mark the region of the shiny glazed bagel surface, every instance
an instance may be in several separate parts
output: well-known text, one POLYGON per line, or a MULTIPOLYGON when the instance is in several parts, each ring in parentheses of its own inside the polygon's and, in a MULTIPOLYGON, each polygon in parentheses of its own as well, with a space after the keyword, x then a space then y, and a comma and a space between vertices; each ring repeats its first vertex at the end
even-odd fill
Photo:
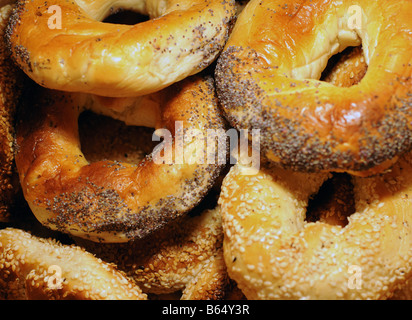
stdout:
POLYGON ((51 2, 36 0, 18 0, 9 24, 7 33, 8 45, 18 65, 37 83, 51 89, 74 92, 84 92, 113 97, 137 96, 154 92, 206 68, 217 56, 223 47, 236 12, 234 1, 211 0, 181 1, 174 0, 160 1, 78 0, 74 1, 62 0, 51 2), (133 25, 110 24, 101 22, 104 18, 118 9, 133 10, 149 16, 151 20, 133 25), (61 14, 61 29, 55 26, 54 14, 61 14), (57 6, 60 13, 49 9, 52 5, 57 6))
POLYGON ((401 154, 410 149, 412 142, 412 116, 410 109, 412 102, 412 21, 409 14, 412 10, 412 1, 309 1, 251 0, 241 12, 223 52, 219 58, 215 74, 219 98, 231 125, 237 128, 260 128, 262 133, 262 146, 264 156, 285 167, 295 170, 309 172, 328 170, 343 171, 359 175, 368 175, 377 166, 377 172, 392 165, 401 154), (318 80, 330 57, 348 47, 362 45, 368 70, 358 85, 342 88, 318 80), (361 11, 361 19, 351 26, 354 7, 361 11))
MULTIPOLYGON (((212 79, 193 76, 142 100, 151 101, 147 108, 148 123, 154 123, 156 128, 167 129, 176 140, 172 145, 161 150, 166 157, 171 154, 172 163, 161 163, 155 159, 156 149, 138 164, 123 163, 116 161, 101 161, 89 163, 82 153, 78 133, 78 116, 83 110, 102 103, 102 99, 88 95, 59 92, 40 88, 37 96, 31 94, 20 116, 17 131, 18 151, 16 155, 16 163, 24 196, 38 220, 50 228, 98 242, 126 242, 134 238, 142 238, 184 214, 197 205, 210 189, 224 166, 220 164, 209 164, 205 161, 201 152, 196 152, 189 161, 178 162, 175 157, 180 141, 175 137, 179 133, 176 121, 181 121, 183 132, 204 132, 208 129, 223 129, 224 123, 218 108, 212 79), (157 106, 156 118, 152 119, 153 104, 157 106)), ((193 150, 188 147, 198 140, 184 140, 183 150, 193 150)), ((139 113, 139 120, 145 119, 143 109, 139 113)))

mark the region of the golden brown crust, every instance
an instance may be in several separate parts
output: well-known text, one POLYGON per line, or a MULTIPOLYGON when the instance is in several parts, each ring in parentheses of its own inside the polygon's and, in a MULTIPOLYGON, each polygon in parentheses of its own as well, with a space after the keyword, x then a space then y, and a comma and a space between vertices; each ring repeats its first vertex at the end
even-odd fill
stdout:
POLYGON ((0 8, 0 38, 1 42, 0 47, 0 221, 8 221, 11 209, 15 203, 20 188, 14 162, 14 140, 15 136, 14 127, 14 117, 18 101, 21 91, 23 78, 19 71, 12 61, 7 50, 3 40, 4 36, 4 31, 12 8, 11 4, 0 8))
POLYGON ((369 178, 353 177, 356 212, 348 218, 348 224, 343 227, 322 222, 304 222, 308 198, 314 194, 328 177, 326 173, 313 174, 292 172, 278 168, 263 168, 256 176, 250 177, 242 174, 242 166, 236 165, 224 179, 220 201, 225 236, 224 245, 225 261, 230 275, 237 283, 248 299, 388 299, 396 289, 412 276, 412 204, 411 200, 412 184, 412 155, 408 154, 396 163, 390 172, 369 178))
POLYGON ((393 295, 388 299, 391 300, 412 300, 412 280, 410 279, 409 279, 403 284, 399 285, 399 287, 398 289, 394 291, 393 295))
MULTIPOLYGON (((163 226, 196 206, 212 186, 224 165, 205 161, 204 154, 197 152, 192 165, 186 158, 182 164, 173 155, 171 164, 161 164, 154 161, 154 153, 148 156, 141 163, 132 165, 115 161, 102 161, 89 163, 82 153, 79 142, 78 131, 78 117, 83 108, 96 102, 90 95, 73 94, 46 90, 40 90, 40 97, 30 96, 25 111, 20 114, 17 130, 17 141, 19 149, 16 155, 16 163, 25 198, 38 219, 50 228, 97 241, 110 242, 124 242, 134 238, 142 238, 151 232, 163 226), (31 110, 36 110, 35 116, 31 110)), ((215 93, 212 79, 193 76, 155 94, 159 112, 157 127, 167 129, 175 137, 175 124, 178 131, 177 121, 181 121, 184 132, 203 132, 205 138, 207 129, 223 129, 225 124, 220 114, 215 93)), ((171 149, 164 148, 166 154, 178 152, 177 144, 180 140, 176 139, 171 149)), ((189 150, 190 141, 184 141, 183 150, 189 150)))
POLYGON ((411 126, 412 115, 410 111, 412 79, 412 24, 407 12, 412 10, 412 3, 408 1, 316 1, 274 0, 266 1, 252 0, 239 16, 225 48, 218 61, 215 73, 219 98, 232 126, 239 128, 261 128, 262 154, 274 162, 295 170, 306 171, 336 170, 362 174, 367 170, 380 165, 380 170, 390 167, 398 156, 409 150, 412 144, 411 126), (337 87, 318 80, 329 58, 349 45, 356 46, 362 44, 368 66, 368 72, 359 84, 351 87, 337 87), (351 30, 348 23, 350 16, 350 5, 357 5, 362 11, 363 22, 360 28, 351 30))
POLYGON ((70 245, 63 245, 51 239, 38 238, 22 230, 10 228, 0 230, 0 299, 19 300, 24 299, 37 300, 144 300, 148 298, 135 283, 128 278, 113 265, 102 261, 78 246, 70 245))
MULTIPOLYGON (((311 222, 319 221, 333 225, 339 225, 343 227, 348 223, 348 217, 356 211, 355 207, 353 191, 353 185, 349 174, 341 173, 333 173, 331 178, 324 183, 314 198, 309 203, 306 215, 306 221, 311 222)), ((361 47, 355 47, 346 49, 331 60, 323 73, 322 80, 340 87, 348 87, 358 84, 364 76, 367 70, 367 65, 363 55, 363 51, 361 47)))
POLYGON ((140 286, 145 293, 150 294, 162 295, 180 292, 180 300, 212 300, 223 299, 226 295, 229 282, 223 257, 223 235, 219 208, 205 210, 199 214, 194 212, 144 239, 122 244, 99 244, 81 239, 76 240, 77 244, 106 261, 114 263, 140 286))
MULTIPOLYGON (((356 212, 354 192, 354 188, 351 176, 347 174, 333 173, 330 179, 326 180, 322 185, 317 194, 309 201, 305 219, 306 223, 319 223, 327 225, 340 226, 343 230, 350 220, 350 215, 356 212)), ((323 80, 331 83, 336 86, 347 87, 358 84, 366 73, 367 68, 361 47, 356 47, 345 50, 340 54, 330 63, 330 67, 325 70, 323 80)), ((385 293, 386 297, 396 300, 406 300, 411 298, 409 281, 398 280, 400 288, 391 293, 385 293)), ((331 272, 329 270, 324 272, 331 272)))
MULTIPOLYGON (((212 190, 197 207, 187 215, 144 239, 122 244, 101 244, 77 238, 76 243, 105 261, 115 264, 131 278, 135 280, 150 299, 214 300, 226 298, 230 289, 229 282, 223 258, 223 235, 221 225, 221 220, 218 208, 210 209, 216 202, 218 191, 212 190)), ((122 122, 109 117, 103 117, 91 112, 84 112, 79 120, 79 130, 83 153, 90 162, 100 161, 104 159, 115 160, 132 164, 141 161, 145 154, 150 154, 155 146, 148 143, 151 139, 152 129, 141 127, 127 126, 122 122)))
POLYGON ((34 80, 39 84, 52 89, 74 92, 84 92, 113 97, 135 96, 155 92, 169 85, 201 71, 213 62, 223 47, 236 12, 234 0, 158 1, 128 1, 126 9, 136 10, 154 19, 131 26, 98 22, 117 7, 116 1, 110 0, 55 1, 51 3, 40 0, 18 0, 7 31, 7 41, 14 58, 19 66, 34 80), (62 29, 50 29, 48 23, 53 14, 47 11, 52 4, 61 8, 62 29))

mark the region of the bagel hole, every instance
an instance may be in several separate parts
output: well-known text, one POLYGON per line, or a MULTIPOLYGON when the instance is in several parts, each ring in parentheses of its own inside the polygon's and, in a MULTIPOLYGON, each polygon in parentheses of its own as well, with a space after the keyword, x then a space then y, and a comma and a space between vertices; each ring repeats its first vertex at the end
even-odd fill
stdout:
POLYGON ((108 23, 116 24, 133 25, 150 20, 149 16, 145 15, 139 13, 134 11, 121 9, 117 9, 117 10, 104 19, 103 22, 108 23))
POLYGON ((116 120, 106 116, 96 114, 90 111, 85 111, 79 117, 79 136, 81 145, 81 149, 86 159, 91 163, 103 160, 108 160, 132 164, 136 164, 143 160, 145 156, 152 152, 157 143, 152 140, 153 128, 140 127, 136 126, 127 126, 122 121, 116 120))
POLYGON ((337 225, 343 227, 348 224, 348 217, 356 211, 354 198, 353 185, 351 181, 351 177, 347 174, 341 173, 336 173, 322 185, 317 194, 312 197, 309 201, 306 217, 306 222, 323 222, 332 225, 337 225))
POLYGON ((340 53, 334 55, 330 58, 326 67, 323 71, 320 80, 323 81, 328 82, 340 87, 349 87, 357 84, 362 80, 365 75, 367 71, 367 66, 366 62, 364 58, 362 46, 355 47, 348 47, 340 53))

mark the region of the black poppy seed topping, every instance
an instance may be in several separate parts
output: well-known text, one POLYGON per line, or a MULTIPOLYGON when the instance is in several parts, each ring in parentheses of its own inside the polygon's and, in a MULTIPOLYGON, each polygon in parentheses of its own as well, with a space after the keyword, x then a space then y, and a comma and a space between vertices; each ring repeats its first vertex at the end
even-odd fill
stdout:
MULTIPOLYGON (((222 162, 193 164, 189 169, 188 178, 179 181, 176 191, 165 192, 149 202, 134 205, 135 194, 117 190, 116 175, 122 176, 129 168, 119 161, 103 160, 98 164, 91 163, 67 185, 63 186, 62 190, 35 194, 34 205, 45 212, 45 224, 61 232, 79 234, 94 241, 105 242, 108 232, 112 237, 130 238, 143 238, 188 212, 192 209, 206 196, 225 167, 222 162), (108 178, 103 185, 98 176, 102 169, 114 178, 113 182, 108 178), (88 175, 95 170, 97 179, 88 175)), ((194 79, 184 81, 164 90, 164 105, 174 122, 182 119, 186 123, 185 128, 193 126, 205 133, 207 129, 225 129, 226 123, 221 114, 214 88, 213 78, 209 75, 203 75, 195 83, 194 79), (182 94, 195 98, 181 110, 181 106, 167 103, 169 99, 182 94)), ((64 104, 73 114, 81 113, 83 109, 73 95, 64 93, 52 95, 45 89, 37 85, 32 89, 35 93, 27 96, 19 114, 19 142, 25 150, 33 148, 25 143, 36 143, 36 150, 44 150, 38 145, 45 143, 41 137, 48 137, 50 133, 62 131, 62 125, 59 113, 54 109, 64 104), (21 137, 35 136, 40 129, 40 138, 22 140, 21 137), (33 106, 39 110, 36 114, 32 115, 33 106)), ((144 167, 153 161, 153 154, 149 154, 136 165, 136 169, 144 167)), ((56 179, 51 179, 47 182, 60 184, 61 177, 59 174, 56 179)), ((75 155, 73 158, 75 165, 81 155, 75 155)), ((164 179, 167 179, 167 170, 164 170, 164 179)), ((33 184, 42 182, 35 180, 33 184)), ((217 149, 218 137, 215 142, 217 149)), ((35 179, 42 179, 38 175, 35 179)), ((174 164, 165 164, 166 167, 174 164)))
MULTIPOLYGON (((362 171, 372 168, 407 152, 412 147, 412 99, 410 95, 389 98, 385 107, 386 111, 382 118, 377 122, 361 128, 359 138, 357 142, 358 148, 357 152, 340 148, 345 142, 331 134, 326 140, 315 131, 309 131, 302 125, 303 119, 298 108, 292 108, 278 100, 269 100, 260 85, 255 81, 250 72, 237 72, 242 69, 244 62, 238 57, 242 54, 254 55, 254 49, 231 46, 222 53, 217 62, 215 73, 217 93, 225 115, 231 125, 238 129, 247 128, 260 128, 262 153, 269 158, 275 158, 279 165, 295 170, 302 171, 315 172, 325 170, 339 170, 362 171), (285 113, 293 116, 285 118, 285 113)), ((397 79, 407 85, 412 79, 397 79)))
POLYGON ((15 4, 6 27, 4 35, 4 41, 8 51, 11 53, 13 52, 16 54, 11 56, 16 63, 18 65, 25 71, 32 72, 32 66, 30 58, 30 54, 26 47, 20 46, 13 46, 12 43, 11 38, 17 25, 21 23, 20 15, 24 12, 25 8, 25 0, 17 0, 15 4))
MULTIPOLYGON (((137 212, 130 208, 115 190, 100 187, 87 180, 86 185, 82 190, 68 193, 62 193, 51 199, 36 202, 36 206, 44 206, 50 213, 50 217, 46 222, 55 229, 64 232, 73 229, 80 229, 84 232, 98 234, 104 232, 123 233, 130 239, 140 239, 163 227, 192 209, 206 196, 225 166, 216 164, 217 165, 198 165, 193 177, 184 181, 178 193, 161 198, 158 202, 145 205, 137 212)), ((148 157, 145 161, 150 161, 148 157)))

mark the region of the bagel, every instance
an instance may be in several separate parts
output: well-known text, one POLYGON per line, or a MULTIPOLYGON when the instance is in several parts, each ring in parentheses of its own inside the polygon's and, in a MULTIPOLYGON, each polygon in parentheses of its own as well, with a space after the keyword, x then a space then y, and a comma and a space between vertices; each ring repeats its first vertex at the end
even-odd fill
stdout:
POLYGON ((163 2, 158 1, 78 0, 74 1, 60 0, 50 3, 38 0, 18 0, 7 30, 7 43, 15 61, 29 77, 41 85, 52 89, 73 92, 83 92, 112 97, 138 96, 148 94, 162 89, 169 85, 201 71, 213 62, 222 49, 226 40, 236 12, 234 0, 180 1, 174 0, 163 2), (150 20, 133 25, 113 24, 100 22, 117 9, 133 10, 149 16, 150 20), (60 15, 62 27, 49 27, 48 23, 54 16, 49 10, 57 7, 60 15))
POLYGON ((197 209, 166 227, 162 231, 153 233, 144 239, 123 244, 100 244, 82 239, 77 239, 75 243, 103 260, 114 264, 130 278, 134 280, 147 296, 174 294, 181 300, 217 300, 225 297, 229 282, 223 258, 223 235, 219 207, 203 210, 199 213, 197 209))
POLYGON ((248 299, 385 299, 390 297, 396 289, 412 276, 412 156, 410 153, 399 159, 389 172, 371 177, 352 176, 356 212, 348 217, 348 222, 345 226, 328 224, 323 222, 305 222, 306 209, 309 197, 314 195, 330 174, 326 173, 304 173, 287 170, 275 166, 262 168, 256 176, 247 176, 242 174, 242 166, 238 164, 231 168, 230 172, 225 176, 219 201, 221 210, 224 235, 224 256, 230 277, 236 281, 239 287, 248 299))
MULTIPOLYGON (((40 222, 51 229, 99 242, 125 242, 137 238, 142 238, 184 214, 197 205, 212 187, 224 166, 220 160, 210 164, 204 161, 204 153, 198 152, 190 154, 193 145, 203 149, 196 139, 177 139, 177 133, 204 132, 210 129, 223 130, 225 123, 219 110, 214 90, 213 79, 209 77, 193 76, 150 96, 136 100, 143 105, 134 105, 136 112, 136 123, 144 121, 158 128, 168 129, 170 134, 176 139, 170 147, 159 151, 158 147, 138 164, 132 164, 106 160, 89 163, 82 153, 78 133, 78 116, 86 108, 93 109, 93 105, 107 104, 101 110, 110 110, 109 103, 104 99, 87 94, 78 94, 49 90, 37 86, 29 96, 23 110, 19 115, 16 132, 18 150, 16 154, 16 164, 24 196, 34 214, 40 222), (180 147, 193 158, 188 161, 178 162, 175 154, 175 161, 162 163, 156 160, 162 151, 166 157, 179 152, 180 147), (182 127, 176 126, 181 121, 182 127)), ((126 108, 123 115, 131 110, 126 108)))
POLYGON ((325 76, 322 80, 330 83, 336 86, 343 87, 349 87, 358 84, 362 80, 366 73, 368 67, 365 61, 362 48, 360 46, 346 49, 341 53, 336 56, 337 60, 335 64, 333 64, 333 59, 332 59, 332 64, 330 68, 326 67, 325 72, 324 70, 325 76))
POLYGON ((16 228, 8 228, 0 230, 0 298, 12 300, 146 300, 147 296, 133 281, 128 278, 113 265, 105 262, 75 245, 64 245, 50 238, 46 239, 34 236, 27 232, 16 228))
MULTIPOLYGON (((14 119, 17 105, 22 89, 23 78, 18 69, 13 63, 6 49, 4 42, 1 40, 0 51, 0 221, 6 222, 10 219, 11 209, 14 207, 17 200, 17 195, 20 190, 14 162, 14 133, 14 119)), ((0 39, 3 40, 6 25, 12 10, 12 5, 2 5, 6 3, 0 2, 0 39)))
MULTIPOLYGON (((214 206, 217 200, 218 190, 218 181, 209 193, 193 210, 186 215, 166 226, 161 230, 149 235, 144 239, 122 243, 97 243, 79 238, 75 238, 75 243, 103 260, 114 264, 136 282, 144 293, 148 294, 149 299, 160 299, 172 297, 183 300, 215 300, 224 298, 230 293, 229 282, 223 258, 223 251, 222 247, 223 237, 219 208, 214 206)), ((149 128, 129 126, 112 118, 99 116, 92 112, 84 112, 79 119, 79 131, 83 154, 91 162, 97 162, 105 159, 130 163, 135 163, 142 160, 145 154, 149 154, 156 146, 148 144, 152 134, 149 128)), ((223 177, 222 173, 219 178, 223 177)))
POLYGON ((363 176, 379 173, 393 165, 399 157, 410 149, 412 140, 411 119, 412 89, 412 22, 408 13, 412 11, 412 2, 408 0, 398 1, 347 1, 251 0, 241 12, 225 47, 217 62, 215 73, 218 96, 227 118, 234 128, 261 128, 262 155, 284 168, 303 172, 338 171, 363 176), (330 58, 347 47, 361 45, 363 49, 368 68, 366 74, 358 84, 350 87, 338 87, 319 79, 330 58), (363 18, 354 23, 352 8, 357 8, 363 18))
MULTIPOLYGON (((320 222, 344 227, 348 222, 348 217, 356 211, 354 199, 352 179, 350 175, 345 173, 332 173, 330 178, 322 186, 314 197, 309 200, 306 215, 306 222, 320 222)), ((331 59, 323 73, 321 79, 336 86, 343 87, 348 87, 358 84, 365 74, 367 70, 367 65, 364 59, 362 47, 351 47, 338 54, 331 59)))

